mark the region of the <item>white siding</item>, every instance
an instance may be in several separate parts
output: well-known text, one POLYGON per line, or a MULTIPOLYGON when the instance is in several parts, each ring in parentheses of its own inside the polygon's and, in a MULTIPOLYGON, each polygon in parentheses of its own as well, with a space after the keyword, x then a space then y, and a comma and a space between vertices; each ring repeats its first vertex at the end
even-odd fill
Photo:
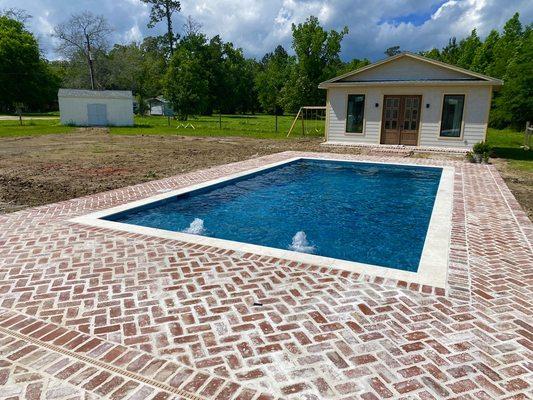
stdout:
POLYGON ((150 109, 150 115, 154 115, 159 116, 163 115, 163 104, 160 104, 156 105, 152 105, 150 109))
POLYGON ((115 126, 132 126, 134 122, 133 119, 133 98, 100 98, 95 96, 91 97, 84 97, 66 96, 59 94, 60 119, 62 124, 73 124, 79 126, 88 126, 87 104, 105 104, 107 107, 107 117, 108 125, 115 126))
POLYGON ((405 95, 421 95, 422 97, 419 131, 419 146, 430 146, 470 148, 477 142, 484 140, 486 132, 490 104, 491 88, 487 86, 468 86, 426 86, 371 87, 333 88, 328 89, 327 125, 327 141, 333 143, 376 144, 380 143, 383 100, 384 95, 400 94, 405 95), (465 103, 463 117, 463 127, 462 138, 456 139, 439 137, 443 98, 444 94, 465 94, 465 103), (348 94, 365 94, 364 128, 362 134, 345 133, 348 94), (430 108, 425 108, 428 103, 430 108), (374 107, 377 102, 378 107, 374 107))
POLYGON ((409 80, 445 80, 463 79, 477 80, 471 76, 454 70, 429 63, 425 61, 417 60, 412 58, 404 57, 392 61, 341 79, 340 82, 345 81, 386 81, 409 80))

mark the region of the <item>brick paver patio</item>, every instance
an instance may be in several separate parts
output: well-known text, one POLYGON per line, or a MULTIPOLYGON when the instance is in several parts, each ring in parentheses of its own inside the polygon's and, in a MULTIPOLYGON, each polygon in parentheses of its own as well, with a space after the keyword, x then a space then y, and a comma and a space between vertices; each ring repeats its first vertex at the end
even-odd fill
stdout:
POLYGON ((0 215, 0 398, 87 399, 107 397, 115 399, 293 399, 460 398, 471 399, 530 398, 533 366, 532 291, 533 275, 532 226, 494 167, 441 160, 334 155, 340 158, 455 166, 453 223, 447 288, 419 287, 408 282, 394 282, 374 277, 164 239, 88 227, 67 222, 70 218, 159 193, 307 153, 286 152, 6 215, 0 215))

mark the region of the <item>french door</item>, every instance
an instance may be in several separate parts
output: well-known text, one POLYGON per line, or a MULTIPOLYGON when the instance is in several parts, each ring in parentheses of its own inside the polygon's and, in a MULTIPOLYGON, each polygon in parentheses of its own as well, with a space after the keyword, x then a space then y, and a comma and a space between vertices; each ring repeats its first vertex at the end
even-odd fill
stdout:
POLYGON ((410 145, 418 145, 418 135, 420 116, 421 96, 417 95, 385 95, 382 120, 381 144, 410 145))

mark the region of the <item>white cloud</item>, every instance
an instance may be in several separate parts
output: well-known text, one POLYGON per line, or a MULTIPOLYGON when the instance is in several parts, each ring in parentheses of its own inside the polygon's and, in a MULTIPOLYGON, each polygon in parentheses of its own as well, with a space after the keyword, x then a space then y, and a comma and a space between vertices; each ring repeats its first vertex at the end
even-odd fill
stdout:
POLYGON ((124 43, 137 42, 141 42, 143 38, 143 34, 142 34, 141 30, 137 24, 136 24, 131 27, 131 28, 127 30, 123 36, 123 41, 124 43))
MULTIPOLYGON (((309 15, 316 15, 326 28, 339 30, 348 25, 350 32, 344 40, 342 54, 344 59, 368 57, 374 60, 382 57, 385 48, 399 44, 403 49, 417 51, 445 45, 450 36, 464 37, 475 27, 481 36, 485 36, 492 28, 501 29, 503 25, 516 11, 520 11, 522 21, 529 24, 533 19, 533 2, 528 0, 399 0, 382 2, 361 0, 182 0, 182 12, 174 18, 175 29, 179 32, 188 14, 202 24, 204 32, 209 36, 219 34, 223 39, 243 48, 247 55, 259 58, 280 43, 289 49, 291 42, 291 24, 303 22, 309 15), (413 14, 419 19, 416 23, 409 22, 413 14)), ((144 36, 162 34, 165 28, 163 22, 150 31, 147 27, 149 8, 139 0, 26 0, 22 6, 34 17, 29 24, 30 29, 37 35, 45 53, 54 58, 54 41, 49 37, 53 26, 69 17, 73 13, 86 10, 105 15, 114 29, 112 41, 122 43, 141 40, 144 36)), ((0 0, 0 7, 21 7, 20 0, 0 0)))

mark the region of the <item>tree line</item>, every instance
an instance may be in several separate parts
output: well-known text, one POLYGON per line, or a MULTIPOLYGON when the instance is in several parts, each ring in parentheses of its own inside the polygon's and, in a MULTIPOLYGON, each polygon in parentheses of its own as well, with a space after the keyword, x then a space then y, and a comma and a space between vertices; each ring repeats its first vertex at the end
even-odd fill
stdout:
MULTIPOLYGON (((178 35, 172 23, 173 14, 181 11, 179 0, 142 0, 150 6, 149 28, 161 23, 166 25, 166 34, 147 37, 140 43, 110 45, 108 39, 112 30, 104 17, 85 12, 73 16, 56 27, 54 35, 59 43, 57 50, 63 60, 47 61, 41 54, 34 36, 23 26, 31 16, 14 8, 0 13, 0 110, 7 111, 22 104, 28 110, 42 110, 54 107, 58 87, 132 90, 137 99, 140 113, 146 111, 147 99, 161 95, 171 102, 178 118, 185 120, 191 115, 220 113, 247 113, 264 112, 272 114, 294 113, 302 105, 324 105, 326 92, 317 88, 320 82, 368 64, 370 60, 357 58, 345 63, 340 58, 341 44, 349 29, 326 31, 313 15, 304 22, 292 25, 292 55, 281 44, 258 60, 244 57, 243 50, 217 36, 209 37, 202 32, 201 25, 189 17, 178 35)), ((533 56, 532 25, 522 26, 516 13, 504 26, 502 32, 494 30, 482 41, 475 30, 465 39, 451 38, 445 47, 422 52, 422 55, 505 80, 504 88, 495 94, 490 122, 493 126, 522 125, 527 120, 532 120, 533 56)), ((401 52, 398 45, 384 50, 387 57, 401 52)))

